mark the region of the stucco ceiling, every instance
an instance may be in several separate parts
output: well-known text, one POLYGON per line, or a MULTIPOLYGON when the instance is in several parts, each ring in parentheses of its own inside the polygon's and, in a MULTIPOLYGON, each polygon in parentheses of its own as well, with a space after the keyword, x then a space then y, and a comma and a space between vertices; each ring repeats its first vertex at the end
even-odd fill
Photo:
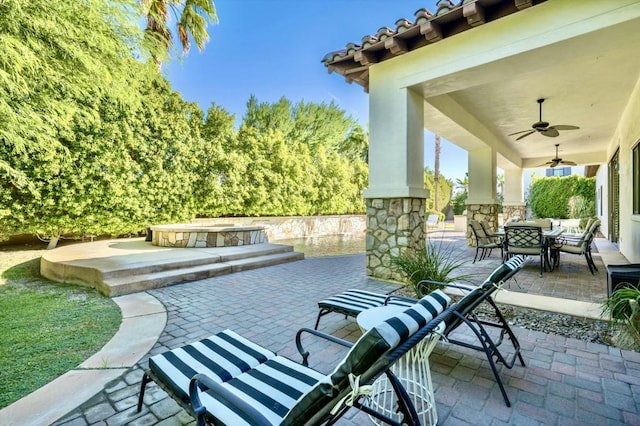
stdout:
POLYGON ((494 146, 500 154, 498 158, 499 167, 509 167, 510 163, 524 167, 534 167, 544 163, 554 156, 556 143, 560 144, 560 157, 585 165, 608 162, 607 148, 631 93, 640 76, 640 20, 633 20, 611 27, 483 65, 466 72, 417 85, 414 89, 422 92, 425 99, 425 123, 427 128, 468 150, 489 144, 494 146), (548 137, 535 133, 519 141, 511 133, 529 129, 539 118, 538 98, 545 98, 541 118, 551 124, 567 124, 579 126, 579 130, 561 131, 559 137, 548 137))

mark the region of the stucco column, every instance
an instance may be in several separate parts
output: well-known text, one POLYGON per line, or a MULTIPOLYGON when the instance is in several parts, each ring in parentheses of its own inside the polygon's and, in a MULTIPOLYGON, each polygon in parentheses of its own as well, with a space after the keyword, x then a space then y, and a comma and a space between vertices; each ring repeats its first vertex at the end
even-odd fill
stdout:
POLYGON ((386 78, 376 79, 372 73, 370 85, 369 187, 364 192, 367 209, 367 236, 366 241, 367 263, 367 275, 384 279, 402 279, 400 275, 394 272, 390 258, 410 249, 425 249, 425 199, 430 195, 424 187, 424 112, 422 96, 406 88, 392 87, 386 78))
POLYGON ((504 184, 503 193, 504 197, 503 202, 503 217, 505 221, 513 217, 518 217, 525 220, 526 208, 524 200, 523 183, 523 173, 521 168, 510 168, 508 169, 504 169, 504 184))
MULTIPOLYGON (((468 151, 469 192, 467 202, 467 220, 485 220, 495 229, 497 229, 498 223, 498 202, 496 194, 497 172, 496 173, 497 161, 496 151, 489 147, 468 151)), ((467 241, 468 245, 475 245, 475 241, 469 229, 467 229, 467 241)))

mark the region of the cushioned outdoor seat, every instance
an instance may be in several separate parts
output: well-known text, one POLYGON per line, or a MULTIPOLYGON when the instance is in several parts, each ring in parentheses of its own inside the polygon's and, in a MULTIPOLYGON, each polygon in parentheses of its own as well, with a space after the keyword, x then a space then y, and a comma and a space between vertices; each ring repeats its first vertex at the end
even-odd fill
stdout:
POLYGON ((206 339, 151 357, 149 361, 149 369, 143 376, 138 404, 138 412, 142 409, 145 387, 152 379, 196 418, 199 426, 206 423, 230 425, 287 425, 318 424, 335 421, 352 406, 392 425, 391 419, 375 411, 362 402, 362 396, 367 390, 367 386, 383 373, 392 382, 404 424, 419 425, 416 410, 402 385, 390 368, 404 354, 433 331, 435 327, 453 312, 444 310, 450 300, 446 294, 439 290, 424 297, 399 314, 375 326, 353 344, 311 329, 301 329, 296 336, 296 344, 302 357, 302 364, 294 362, 254 343, 227 329, 206 339), (306 333, 352 348, 330 374, 324 375, 308 367, 308 352, 303 349, 301 336, 306 333))
POLYGON ((319 309, 320 309, 314 329, 318 328, 321 317, 332 312, 340 313, 348 316, 355 317, 364 310, 388 304, 403 306, 410 306, 415 303, 415 299, 408 298, 386 294, 382 294, 358 289, 350 289, 346 291, 318 302, 319 309))

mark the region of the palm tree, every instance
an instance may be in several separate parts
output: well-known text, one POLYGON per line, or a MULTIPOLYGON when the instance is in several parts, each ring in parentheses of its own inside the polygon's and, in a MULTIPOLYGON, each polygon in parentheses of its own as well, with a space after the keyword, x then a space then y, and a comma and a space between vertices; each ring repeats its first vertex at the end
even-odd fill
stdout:
POLYGON ((167 56, 170 49, 173 45, 172 35, 169 29, 170 13, 171 11, 176 22, 176 29, 182 48, 182 54, 185 55, 189 52, 192 38, 200 51, 209 40, 207 29, 208 22, 218 23, 218 18, 213 0, 140 0, 143 9, 143 13, 147 20, 146 33, 150 42, 157 47, 152 55, 160 68, 162 62, 161 57, 167 56))
POLYGON ((435 194, 435 199, 434 206, 436 211, 439 211, 438 198, 438 192, 440 176, 440 162, 441 142, 439 134, 435 134, 435 155, 434 174, 435 188, 434 186, 435 194))

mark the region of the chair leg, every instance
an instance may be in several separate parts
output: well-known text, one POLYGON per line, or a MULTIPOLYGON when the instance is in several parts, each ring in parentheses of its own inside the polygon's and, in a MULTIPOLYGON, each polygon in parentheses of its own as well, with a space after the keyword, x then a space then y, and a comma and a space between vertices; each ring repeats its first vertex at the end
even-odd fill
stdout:
POLYGON ((478 253, 480 249, 480 247, 478 246, 476 246, 476 251, 474 257, 473 263, 475 263, 478 253))
POLYGON ((540 258, 540 277, 543 277, 543 273, 545 268, 546 258, 544 255, 541 255, 540 258))
POLYGON ((588 252, 585 252, 585 258, 590 271, 592 274, 593 275, 595 274, 595 270, 597 270, 597 268, 595 268, 595 265, 588 252))
POLYGON ((589 259, 590 262, 592 266, 595 271, 599 271, 598 270, 592 257, 591 249, 589 248, 587 251, 589 259))
POLYGON ((137 407, 137 412, 140 412, 142 408, 143 401, 145 390, 147 384, 152 381, 151 377, 146 373, 144 373, 141 384, 140 392, 137 407))

